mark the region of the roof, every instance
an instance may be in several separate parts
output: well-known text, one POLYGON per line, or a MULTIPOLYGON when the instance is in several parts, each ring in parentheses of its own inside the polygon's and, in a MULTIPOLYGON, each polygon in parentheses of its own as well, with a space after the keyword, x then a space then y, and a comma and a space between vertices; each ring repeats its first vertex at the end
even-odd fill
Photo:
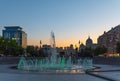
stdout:
POLYGON ((4 28, 8 29, 12 29, 10 28, 15 29, 23 29, 19 26, 4 26, 4 28))
POLYGON ((91 40, 90 35, 86 41, 86 43, 92 43, 92 38, 91 40))

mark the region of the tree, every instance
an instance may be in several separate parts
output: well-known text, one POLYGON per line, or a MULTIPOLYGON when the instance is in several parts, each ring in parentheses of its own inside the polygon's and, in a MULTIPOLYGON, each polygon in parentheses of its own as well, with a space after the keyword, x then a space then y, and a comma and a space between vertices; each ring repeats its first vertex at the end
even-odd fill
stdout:
POLYGON ((37 56, 38 52, 38 47, 31 46, 27 46, 26 50, 30 57, 31 56, 37 56))
POLYGON ((117 41, 116 48, 116 52, 120 54, 120 40, 118 43, 117 41))
POLYGON ((3 37, 0 37, 0 54, 3 54, 4 52, 4 44, 3 37))
POLYGON ((17 50, 17 55, 24 55, 25 53, 25 49, 23 47, 19 46, 19 48, 17 50))
POLYGON ((85 47, 87 48, 83 49, 82 49, 79 56, 82 57, 92 57, 93 55, 93 50, 90 48, 85 47))
POLYGON ((47 57, 48 55, 44 53, 43 49, 41 49, 43 48, 39 49, 39 52, 37 56, 42 57, 47 57))
POLYGON ((6 38, 0 37, 0 53, 6 55, 7 56, 8 55, 17 56, 21 54, 23 54, 24 49, 16 43, 16 40, 14 40, 6 38))
POLYGON ((98 55, 103 54, 107 52, 107 48, 104 46, 100 46, 96 47, 96 49, 94 51, 94 55, 98 55))

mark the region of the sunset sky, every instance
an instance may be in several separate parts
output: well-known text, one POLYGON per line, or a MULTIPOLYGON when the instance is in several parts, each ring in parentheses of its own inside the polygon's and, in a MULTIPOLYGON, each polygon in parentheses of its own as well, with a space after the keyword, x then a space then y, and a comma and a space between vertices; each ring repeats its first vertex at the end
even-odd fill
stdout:
POLYGON ((4 26, 21 26, 26 33, 27 33, 28 45, 39 45, 39 41, 42 40, 42 43, 45 44, 50 44, 50 34, 53 30, 56 38, 56 45, 59 46, 69 46, 70 44, 77 45, 79 40, 84 44, 89 35, 93 40, 94 43, 98 42, 97 41, 98 36, 102 35, 104 31, 108 31, 109 30, 113 27, 120 24, 120 0, 0 0, 0 33, 2 36, 2 31, 4 28, 4 26))

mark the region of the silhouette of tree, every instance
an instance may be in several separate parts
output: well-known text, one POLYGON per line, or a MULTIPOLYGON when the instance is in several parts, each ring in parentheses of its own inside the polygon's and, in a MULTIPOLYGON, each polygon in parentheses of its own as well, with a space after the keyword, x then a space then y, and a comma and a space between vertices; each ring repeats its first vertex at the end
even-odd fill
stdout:
POLYGON ((94 51, 94 55, 99 56, 97 55, 103 54, 107 52, 107 48, 104 46, 100 46, 96 47, 96 49, 94 51))
POLYGON ((15 40, 14 40, 6 38, 0 37, 0 53, 5 55, 5 56, 9 55, 13 56, 17 56, 23 54, 23 52, 21 52, 25 50, 15 42, 17 41, 15 40), (21 50, 20 51, 20 49, 21 49, 21 50))
POLYGON ((28 54, 28 55, 33 56, 35 56, 34 53, 35 55, 35 51, 34 46, 27 46, 26 51, 28 54))
POLYGON ((90 48, 85 47, 87 48, 83 49, 82 49, 79 55, 81 57, 92 57, 93 55, 93 50, 90 48))
POLYGON ((120 54, 120 40, 118 43, 117 41, 116 48, 116 52, 120 54))
POLYGON ((39 49, 39 53, 38 56, 41 57, 47 57, 48 55, 44 53, 43 49, 41 49, 43 48, 39 49))

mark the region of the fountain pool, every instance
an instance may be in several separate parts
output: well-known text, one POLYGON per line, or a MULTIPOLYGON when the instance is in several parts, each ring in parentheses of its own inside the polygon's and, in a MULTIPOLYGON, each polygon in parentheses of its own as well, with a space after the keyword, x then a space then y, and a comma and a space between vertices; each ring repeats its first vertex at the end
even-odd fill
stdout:
POLYGON ((79 72, 83 72, 85 70, 91 69, 93 68, 92 59, 88 58, 80 59, 78 59, 76 63, 73 63, 70 57, 68 60, 65 60, 65 58, 60 59, 62 58, 60 58, 55 61, 57 62, 52 63, 52 62, 47 59, 49 58, 29 58, 21 57, 19 63, 18 62, 18 66, 17 68, 21 70, 31 71, 35 71, 48 72, 75 72, 73 71, 79 72))

